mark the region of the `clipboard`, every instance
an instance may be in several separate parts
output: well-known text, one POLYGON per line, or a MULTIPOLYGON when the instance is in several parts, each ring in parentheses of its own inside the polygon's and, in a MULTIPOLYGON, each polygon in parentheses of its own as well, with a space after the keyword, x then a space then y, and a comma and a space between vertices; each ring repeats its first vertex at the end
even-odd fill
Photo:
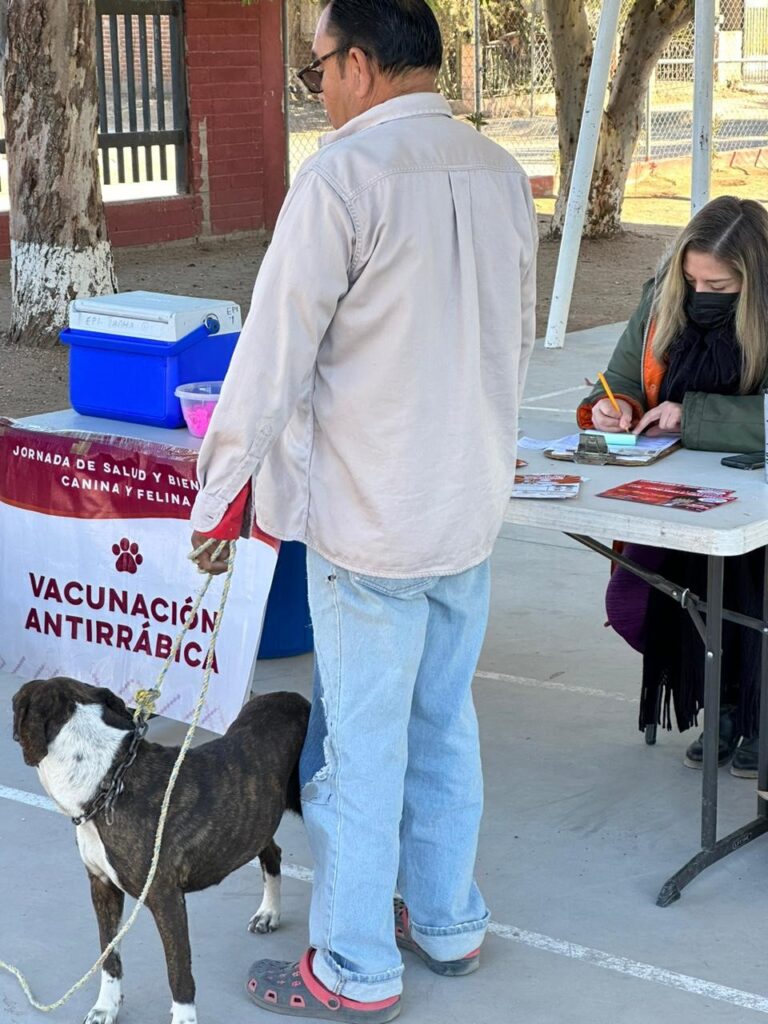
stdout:
POLYGON ((621 449, 617 447, 611 450, 603 436, 592 434, 582 433, 562 440, 561 447, 549 447, 544 449, 543 454, 548 458, 558 461, 566 461, 589 465, 646 466, 651 465, 683 446, 679 438, 662 439, 646 439, 652 444, 644 446, 640 438, 636 446, 621 449))

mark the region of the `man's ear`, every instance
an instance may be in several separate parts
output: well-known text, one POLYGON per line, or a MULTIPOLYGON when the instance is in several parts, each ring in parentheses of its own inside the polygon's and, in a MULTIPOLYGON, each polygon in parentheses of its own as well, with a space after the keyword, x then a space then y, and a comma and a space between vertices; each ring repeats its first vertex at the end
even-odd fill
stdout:
POLYGON ((353 91, 359 98, 363 98, 370 94, 375 84, 376 66, 373 60, 360 47, 353 47, 347 52, 345 62, 346 66, 345 74, 350 77, 350 85, 353 91))

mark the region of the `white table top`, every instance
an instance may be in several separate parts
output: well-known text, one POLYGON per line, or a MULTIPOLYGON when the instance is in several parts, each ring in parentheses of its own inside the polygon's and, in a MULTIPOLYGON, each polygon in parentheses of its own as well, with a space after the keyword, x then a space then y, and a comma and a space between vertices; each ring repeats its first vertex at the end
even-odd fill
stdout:
POLYGON ((95 433, 153 441, 194 451, 198 451, 203 440, 195 437, 185 428, 171 429, 154 427, 111 419, 83 416, 70 409, 66 409, 49 413, 38 414, 17 420, 20 424, 44 430, 57 431, 75 431, 79 433, 95 433))
MULTIPOLYGON (((768 487, 763 470, 745 471, 721 466, 722 453, 678 450, 650 466, 636 467, 586 465, 548 459, 541 452, 519 449, 518 456, 529 463, 518 473, 572 473, 584 477, 579 497, 559 500, 511 499, 505 519, 509 523, 609 540, 613 539, 687 551, 728 556, 741 554, 768 544, 768 487), (599 492, 635 479, 644 479, 732 489, 737 493, 737 501, 699 513, 597 497, 599 492)), ((522 432, 530 437, 553 440, 577 429, 567 424, 528 420, 522 432)))
MULTIPOLYGON (((591 466, 548 459, 540 452, 521 449, 518 454, 529 463, 520 473, 574 473, 586 478, 578 497, 562 500, 511 499, 504 519, 508 523, 611 540, 615 539, 707 554, 734 556, 768 544, 768 485, 763 471, 740 471, 720 465, 722 454, 680 450, 648 467, 591 466), (737 501, 700 513, 602 498, 597 496, 599 492, 637 478, 736 489, 737 501)), ((70 409, 24 418, 18 422, 42 429, 100 433, 155 441, 197 451, 202 441, 182 428, 172 430, 80 415, 70 409)), ((523 433, 532 437, 552 440, 574 429, 566 423, 531 419, 524 424, 523 433)))

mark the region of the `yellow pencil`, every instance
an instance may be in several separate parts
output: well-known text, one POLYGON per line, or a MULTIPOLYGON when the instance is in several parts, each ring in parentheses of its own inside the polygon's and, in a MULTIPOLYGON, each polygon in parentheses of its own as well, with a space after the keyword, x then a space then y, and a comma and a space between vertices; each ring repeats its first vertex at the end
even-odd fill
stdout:
POLYGON ((621 416, 622 412, 610 387, 603 373, 598 371, 598 378, 605 391, 607 396, 617 413, 621 416))

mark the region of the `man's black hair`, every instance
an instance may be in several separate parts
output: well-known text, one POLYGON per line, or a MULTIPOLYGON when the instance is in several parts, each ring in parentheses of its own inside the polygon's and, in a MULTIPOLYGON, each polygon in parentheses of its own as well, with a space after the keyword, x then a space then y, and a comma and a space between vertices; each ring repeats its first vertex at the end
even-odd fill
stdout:
POLYGON ((329 12, 327 27, 340 49, 345 51, 357 46, 376 62, 382 72, 388 75, 396 75, 411 69, 428 69, 438 71, 442 61, 442 40, 437 20, 426 0, 332 0, 326 5, 329 12))

